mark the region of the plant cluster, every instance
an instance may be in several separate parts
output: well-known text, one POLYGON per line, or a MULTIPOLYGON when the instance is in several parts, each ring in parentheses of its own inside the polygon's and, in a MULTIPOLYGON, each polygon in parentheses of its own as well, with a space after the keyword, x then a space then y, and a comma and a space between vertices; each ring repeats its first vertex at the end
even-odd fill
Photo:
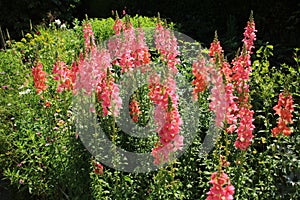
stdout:
MULTIPOLYGON (((166 24, 160 18, 132 17, 126 15, 122 18, 94 19, 81 21, 75 20, 73 29, 54 21, 49 28, 40 27, 33 33, 29 33, 19 42, 12 43, 10 48, 0 52, 0 122, 0 177, 10 182, 16 194, 16 199, 213 199, 299 199, 300 179, 299 137, 300 117, 300 86, 300 60, 296 48, 294 57, 296 65, 292 67, 285 64, 276 67, 270 66, 269 60, 274 46, 267 44, 254 52, 254 42, 256 38, 255 22, 252 15, 247 23, 241 50, 229 64, 216 34, 210 49, 197 52, 198 56, 191 63, 182 55, 179 46, 180 41, 172 31, 173 24, 166 24), (112 166, 105 165, 83 145, 82 134, 76 129, 77 117, 73 99, 77 94, 81 98, 93 99, 94 106, 87 107, 88 113, 97 116, 97 122, 114 145, 107 151, 113 154, 112 166), (132 123, 144 127, 151 122, 149 129, 155 134, 146 138, 128 137, 116 123, 116 119, 122 114, 124 102, 119 82, 123 76, 132 77, 133 83, 138 86, 139 77, 134 74, 134 70, 140 70, 142 78, 147 73, 147 84, 139 87, 133 92, 128 101, 128 111, 132 123), (152 165, 160 166, 158 170, 140 174, 116 170, 117 166, 123 165, 126 160, 118 154, 115 145, 136 153, 152 152, 152 165), (199 110, 199 122, 195 126, 195 133, 185 131, 185 119, 192 120, 191 114, 187 110, 188 105, 178 94, 181 82, 176 82, 176 76, 186 79, 193 88, 191 95, 199 110), (200 155, 213 121, 215 137, 214 149, 206 155, 200 155), (250 61, 254 54, 256 60, 250 61), (183 151, 181 157, 176 155, 183 151), (192 135, 197 135, 190 141, 192 135)), ((95 139, 90 141, 93 151, 97 147, 95 139)), ((91 137, 96 136, 98 132, 91 132, 91 137)))

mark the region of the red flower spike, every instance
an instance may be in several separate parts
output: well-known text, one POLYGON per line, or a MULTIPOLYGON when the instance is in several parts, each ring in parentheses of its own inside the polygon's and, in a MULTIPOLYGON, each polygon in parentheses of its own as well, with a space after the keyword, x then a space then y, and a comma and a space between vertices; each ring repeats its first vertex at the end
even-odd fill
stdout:
POLYGON ((294 111, 293 102, 292 96, 289 94, 285 95, 282 91, 279 96, 278 104, 272 108, 277 112, 274 114, 279 115, 279 119, 276 127, 271 130, 273 137, 277 137, 280 133, 282 133, 286 136, 289 136, 292 132, 292 131, 287 125, 293 123, 292 118, 293 117, 292 112, 294 111))
POLYGON ((207 200, 233 200, 234 188, 235 190, 234 186, 231 185, 228 175, 222 171, 220 172, 216 172, 212 173, 210 182, 213 186, 211 187, 209 192, 206 194, 208 195, 206 199, 207 200))

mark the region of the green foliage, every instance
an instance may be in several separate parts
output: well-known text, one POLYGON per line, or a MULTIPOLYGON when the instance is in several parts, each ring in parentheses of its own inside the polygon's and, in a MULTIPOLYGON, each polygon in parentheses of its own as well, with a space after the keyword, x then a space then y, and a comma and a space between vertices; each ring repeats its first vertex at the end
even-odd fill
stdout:
POLYGON ((251 89, 252 104, 255 111, 255 124, 257 132, 254 145, 252 147, 252 151, 256 155, 248 155, 254 164, 249 166, 252 168, 254 174, 253 177, 260 177, 251 180, 255 187, 251 189, 257 192, 259 199, 271 197, 275 199, 294 199, 299 193, 299 178, 298 180, 300 162, 299 153, 299 142, 300 137, 299 132, 299 112, 300 108, 299 104, 300 100, 299 98, 300 68, 296 48, 294 58, 296 62, 295 67, 291 67, 285 64, 276 67, 270 65, 269 59, 273 54, 273 45, 267 44, 258 49, 256 53, 257 60, 253 61, 253 67, 251 89), (293 134, 289 137, 283 137, 276 138, 272 137, 271 129, 276 126, 276 117, 275 112, 272 108, 277 104, 279 93, 285 90, 289 92, 293 97, 295 110, 293 116, 294 121, 293 128, 293 134))

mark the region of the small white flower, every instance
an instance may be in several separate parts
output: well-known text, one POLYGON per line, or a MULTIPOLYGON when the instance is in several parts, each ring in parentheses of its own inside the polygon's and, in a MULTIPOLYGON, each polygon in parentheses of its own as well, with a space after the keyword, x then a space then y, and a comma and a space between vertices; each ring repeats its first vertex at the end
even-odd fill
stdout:
POLYGON ((56 22, 55 23, 59 26, 61 25, 61 21, 58 19, 54 21, 56 22))
POLYGON ((59 27, 62 29, 66 29, 66 25, 64 23, 59 27))
POLYGON ((30 91, 32 90, 28 89, 27 90, 19 92, 20 95, 22 95, 30 93, 30 91))

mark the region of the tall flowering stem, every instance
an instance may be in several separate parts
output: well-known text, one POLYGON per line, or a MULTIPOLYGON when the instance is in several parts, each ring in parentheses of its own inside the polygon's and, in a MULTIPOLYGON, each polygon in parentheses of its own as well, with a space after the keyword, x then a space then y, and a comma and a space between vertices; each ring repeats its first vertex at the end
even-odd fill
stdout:
MULTIPOLYGON (((209 62, 214 63, 214 64, 216 68, 219 72, 219 76, 218 78, 224 77, 224 79, 219 81, 222 81, 225 86, 224 90, 225 102, 225 106, 223 105, 225 109, 225 111, 221 110, 217 112, 220 112, 225 113, 225 124, 227 125, 226 130, 227 133, 233 133, 237 126, 236 127, 237 122, 237 118, 236 114, 238 110, 236 101, 236 98, 234 94, 234 87, 232 83, 231 84, 232 78, 231 79, 232 74, 232 70, 230 65, 224 58, 224 52, 221 46, 220 42, 217 37, 217 33, 216 32, 214 41, 211 44, 209 54, 211 58, 209 62)), ((214 107, 210 106, 210 108, 214 110, 214 107)), ((217 83, 217 84, 214 88, 219 84, 221 83, 217 83)), ((210 103, 213 104, 213 101, 210 103)))
POLYGON ((42 92, 48 88, 48 86, 46 84, 46 79, 47 81, 46 77, 47 73, 43 71, 43 67, 42 63, 38 63, 37 65, 32 68, 32 72, 34 79, 34 86, 37 90, 37 94, 41 94, 42 92))
MULTIPOLYGON (((235 147, 242 150, 247 150, 248 146, 251 144, 253 137, 252 133, 254 129, 253 120, 253 116, 254 112, 251 109, 249 98, 249 76, 251 72, 251 64, 250 55, 252 54, 253 44, 255 37, 255 24, 251 14, 250 18, 245 29, 243 42, 244 44, 241 54, 231 62, 232 66, 224 59, 222 47, 221 46, 216 35, 214 40, 211 44, 209 55, 211 56, 211 62, 214 63, 221 76, 225 78, 224 82, 225 84, 225 116, 226 132, 229 133, 237 132, 238 136, 235 142, 235 147)), ((217 94, 212 90, 210 109, 215 111, 215 113, 220 112, 214 104, 218 105, 216 100, 217 94)), ((220 125, 221 118, 216 115, 216 125, 220 125)), ((214 88, 218 88, 218 82, 216 82, 214 88)))
POLYGON ((277 112, 275 114, 279 116, 278 122, 277 123, 277 127, 273 128, 272 131, 273 136, 275 137, 282 133, 286 136, 289 136, 292 132, 292 130, 288 125, 293 123, 292 117, 293 117, 292 113, 294 110, 293 103, 293 99, 291 94, 288 94, 283 92, 279 94, 279 97, 278 104, 272 108, 277 112))
POLYGON ((178 71, 176 66, 179 62, 179 59, 177 57, 179 54, 176 37, 167 29, 166 29, 159 23, 156 28, 154 35, 156 48, 159 52, 162 60, 167 66, 165 72, 166 78, 162 82, 159 75, 155 73, 150 77, 149 84, 149 98, 155 103, 154 119, 158 127, 157 132, 160 139, 156 146, 151 152, 155 159, 153 163, 158 165, 167 162, 170 158, 170 154, 182 149, 184 136, 179 135, 180 130, 180 126, 182 123, 179 112, 178 107, 178 97, 176 93, 176 83, 173 77, 178 71))
POLYGON ((89 50, 89 54, 86 54, 86 58, 79 61, 78 66, 77 80, 74 87, 75 91, 82 90, 86 96, 91 96, 93 92, 95 92, 98 100, 102 106, 103 116, 109 115, 117 116, 121 107, 122 102, 119 93, 119 88, 111 74, 111 64, 112 60, 109 51, 102 49, 97 49, 95 45, 92 29, 90 24, 86 22, 84 26, 85 48, 89 50))
POLYGON ((209 51, 210 59, 210 63, 213 63, 206 66, 208 73, 208 79, 212 85, 211 94, 209 98, 210 102, 209 107, 215 114, 215 125, 218 127, 223 127, 224 125, 225 115, 226 111, 225 90, 223 76, 222 72, 223 52, 221 45, 217 38, 217 33, 214 40, 211 44, 210 50, 209 51))
POLYGON ((245 29, 243 42, 244 42, 243 48, 241 52, 239 57, 238 57, 232 61, 233 66, 232 69, 233 74, 232 75, 232 81, 235 88, 237 92, 237 99, 239 112, 238 113, 238 119, 240 122, 239 126, 236 131, 238 136, 235 142, 235 147, 242 150, 246 150, 252 142, 253 136, 252 132, 255 128, 253 124, 254 119, 253 118, 254 111, 250 110, 251 108, 249 97, 249 74, 252 72, 250 56, 253 53, 252 50, 254 48, 253 43, 256 39, 255 32, 256 32, 255 27, 255 23, 251 13, 250 19, 247 23, 247 25, 245 29))
MULTIPOLYGON (((237 132, 238 136, 234 144, 235 147, 243 151, 243 155, 248 148, 252 141, 253 137, 252 133, 254 128, 253 121, 254 110, 252 112, 249 97, 249 75, 251 72, 251 64, 250 55, 252 54, 253 44, 255 37, 255 24, 251 14, 250 19, 247 23, 244 34, 243 44, 243 48, 239 56, 237 57, 231 62, 232 66, 224 59, 223 51, 216 34, 214 41, 211 44, 209 54, 211 58, 210 61, 214 64, 215 68, 208 68, 211 76, 211 82, 215 79, 225 84, 224 92, 225 91, 225 121, 226 141, 227 139, 227 134, 237 132), (225 78, 221 79, 214 78, 214 69, 218 70, 218 75, 225 78)), ((220 199, 233 199, 234 188, 230 183, 228 176, 223 171, 221 161, 219 171, 212 174, 210 183, 213 185, 208 193, 207 200, 220 199)), ((218 82, 215 82, 210 99, 210 109, 216 113, 222 111, 213 105, 218 105, 217 95, 214 90, 218 88, 218 82)), ((226 142, 226 155, 225 159, 228 155, 227 146, 227 140, 226 142)), ((216 116, 216 125, 218 125, 218 116, 216 116)), ((226 160, 224 162, 229 164, 226 160)))

